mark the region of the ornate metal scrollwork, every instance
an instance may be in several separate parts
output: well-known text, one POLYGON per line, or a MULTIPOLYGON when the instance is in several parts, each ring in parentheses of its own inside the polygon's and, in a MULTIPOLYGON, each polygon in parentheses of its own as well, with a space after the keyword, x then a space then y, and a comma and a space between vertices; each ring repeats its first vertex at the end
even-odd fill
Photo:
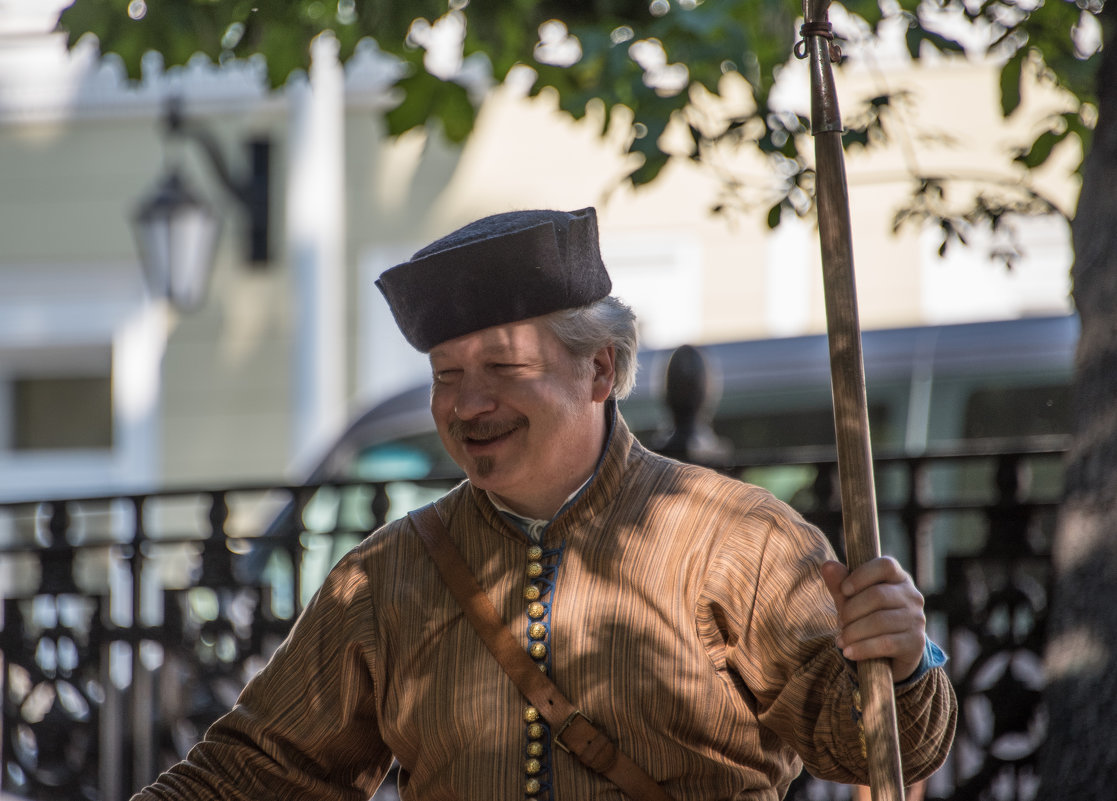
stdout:
POLYGON ((103 640, 99 626, 101 599, 67 595, 38 597, 21 601, 9 599, 4 602, 4 627, 0 635, 4 658, 3 692, 5 749, 4 789, 34 798, 100 799, 97 783, 101 707, 105 698, 98 644, 103 640))

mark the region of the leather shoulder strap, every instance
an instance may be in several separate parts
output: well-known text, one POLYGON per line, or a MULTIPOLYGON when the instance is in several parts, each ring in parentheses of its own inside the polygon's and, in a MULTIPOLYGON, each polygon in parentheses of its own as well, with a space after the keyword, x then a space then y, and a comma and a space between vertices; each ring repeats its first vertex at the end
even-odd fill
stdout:
POLYGON ((465 563, 461 553, 451 539, 434 505, 430 504, 408 515, 437 567, 443 580, 490 651, 521 692, 549 723, 555 743, 572 753, 584 764, 607 777, 635 801, 673 801, 647 773, 621 751, 580 711, 566 698, 552 680, 539 669, 502 621, 498 612, 465 563))

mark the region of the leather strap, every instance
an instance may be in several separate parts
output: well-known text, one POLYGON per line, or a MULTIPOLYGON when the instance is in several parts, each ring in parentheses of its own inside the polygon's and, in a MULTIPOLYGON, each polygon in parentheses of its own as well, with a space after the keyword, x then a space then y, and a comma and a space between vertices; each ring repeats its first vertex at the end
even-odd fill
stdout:
POLYGON ((635 801, 672 801, 671 797, 642 769, 621 751, 580 711, 576 709, 548 676, 540 670, 503 622, 494 606, 469 569, 456 545, 452 541, 434 505, 430 504, 408 515, 437 567, 443 580, 490 651, 521 692, 550 725, 555 743, 576 756, 583 764, 604 775, 635 801))

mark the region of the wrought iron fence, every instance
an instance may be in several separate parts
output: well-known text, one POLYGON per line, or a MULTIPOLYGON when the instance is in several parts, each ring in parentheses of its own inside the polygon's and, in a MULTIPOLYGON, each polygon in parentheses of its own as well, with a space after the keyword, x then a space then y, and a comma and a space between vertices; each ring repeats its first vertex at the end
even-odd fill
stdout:
MULTIPOLYGON (((448 481, 275 487, 247 486, 136 495, 0 504, 0 689, 4 695, 0 752, 2 792, 37 800, 99 801, 123 798, 183 756, 212 720, 231 706, 244 682, 263 664, 332 562, 367 532, 448 486, 448 481)), ((881 529, 884 548, 908 565, 927 598, 930 631, 951 652, 950 670, 963 710, 951 761, 928 784, 929 798, 1029 800, 1034 792, 1035 753, 1043 737, 1040 671, 1055 515, 1061 489, 1061 445, 1041 442, 1036 447, 877 460, 881 529)), ((841 532, 835 467, 830 459, 751 464, 731 469, 734 475, 772 487, 827 532, 841 532)), ((796 798, 848 797, 849 791, 808 782, 795 784, 796 798)))

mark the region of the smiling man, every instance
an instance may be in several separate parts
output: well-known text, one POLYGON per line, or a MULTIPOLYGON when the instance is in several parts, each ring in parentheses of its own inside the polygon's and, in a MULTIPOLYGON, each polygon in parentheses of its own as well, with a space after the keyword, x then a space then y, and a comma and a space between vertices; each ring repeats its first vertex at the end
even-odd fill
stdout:
POLYGON ((432 375, 431 410, 444 446, 477 487, 489 491, 517 513, 537 518, 552 518, 566 498, 591 475, 604 443, 605 427, 604 402, 612 395, 614 349, 607 345, 581 363, 573 359, 542 319, 533 318, 468 334, 437 345, 430 352, 432 375))
POLYGON ((465 614, 443 579, 441 557, 418 533, 421 518, 398 520, 373 533, 338 563, 277 653, 190 755, 137 799, 346 799, 367 800, 397 758, 403 800, 486 799, 572 801, 599 799, 778 800, 802 767, 833 782, 866 783, 867 771, 855 660, 885 658, 893 665, 905 779, 923 779, 942 764, 951 743, 957 711, 941 651, 925 638, 922 596, 896 561, 882 557, 847 574, 818 530, 761 488, 654 455, 634 440, 616 406, 635 383, 636 329, 632 312, 615 297, 600 255, 594 210, 522 211, 485 218, 442 238, 377 281, 409 343, 431 356, 431 411, 444 446, 469 478, 427 510, 465 564, 447 582, 477 581, 465 614), (495 624, 484 637, 512 644, 507 674, 471 622, 475 603, 494 607, 495 624), (552 703, 574 710, 555 718, 552 703))

